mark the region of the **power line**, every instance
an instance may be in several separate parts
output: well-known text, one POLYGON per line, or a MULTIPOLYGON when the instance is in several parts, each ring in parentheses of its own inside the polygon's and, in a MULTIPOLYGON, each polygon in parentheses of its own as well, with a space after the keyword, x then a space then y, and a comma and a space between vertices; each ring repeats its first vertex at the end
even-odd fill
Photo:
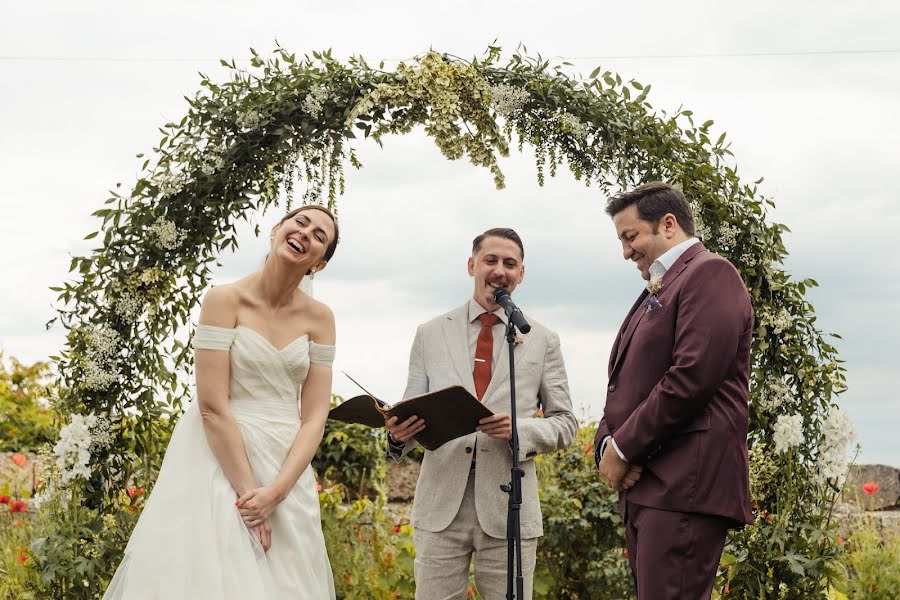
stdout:
MULTIPOLYGON (((878 55, 900 54, 900 49, 845 49, 841 50, 777 51, 689 53, 681 54, 634 54, 583 56, 550 56, 555 60, 574 61, 625 60, 676 60, 706 58, 779 57, 878 55)), ((125 57, 103 56, 58 56, 15 55, 11 56, 0 56, 0 62, 50 62, 71 63, 75 62, 94 63, 180 63, 219 62, 221 58, 201 57, 125 57)), ((247 63, 251 59, 232 59, 239 63, 247 63)), ((384 59, 391 61, 398 61, 402 59, 384 59)))

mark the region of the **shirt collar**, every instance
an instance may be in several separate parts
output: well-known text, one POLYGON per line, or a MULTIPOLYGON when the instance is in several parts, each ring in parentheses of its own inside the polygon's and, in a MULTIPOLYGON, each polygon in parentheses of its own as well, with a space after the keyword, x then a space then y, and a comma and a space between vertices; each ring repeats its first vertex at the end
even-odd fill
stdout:
POLYGON ((700 241, 697 237, 692 237, 680 243, 671 248, 652 263, 649 270, 650 272, 651 280, 655 278, 660 278, 665 274, 687 249, 700 241))
MULTIPOLYGON (((468 322, 473 323, 482 314, 488 312, 484 307, 482 307, 473 297, 469 299, 468 306, 468 322)), ((507 316, 503 308, 501 307, 494 311, 493 312, 500 320, 504 325, 507 325, 507 316)))

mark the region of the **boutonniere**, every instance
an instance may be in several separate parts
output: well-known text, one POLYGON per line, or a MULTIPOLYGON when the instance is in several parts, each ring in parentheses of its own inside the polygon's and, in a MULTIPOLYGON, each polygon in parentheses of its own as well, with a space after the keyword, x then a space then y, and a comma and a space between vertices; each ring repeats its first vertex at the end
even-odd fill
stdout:
POLYGON ((650 294, 645 312, 647 312, 661 308, 664 306, 658 300, 657 296, 663 288, 663 284, 662 277, 652 277, 646 288, 650 294))
POLYGON ((518 333, 517 333, 515 338, 514 345, 517 346, 523 343, 524 339, 522 335, 518 333))

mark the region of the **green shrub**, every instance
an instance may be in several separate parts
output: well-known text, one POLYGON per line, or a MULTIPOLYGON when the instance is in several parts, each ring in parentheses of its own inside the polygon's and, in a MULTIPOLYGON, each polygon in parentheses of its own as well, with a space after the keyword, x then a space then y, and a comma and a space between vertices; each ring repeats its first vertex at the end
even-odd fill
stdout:
POLYGON ((590 426, 580 429, 575 443, 565 450, 536 458, 544 524, 544 537, 539 541, 534 589, 535 598, 571 599, 600 598, 620 599, 632 597, 630 573, 625 551, 624 529, 618 508, 618 494, 601 479, 594 460, 592 443, 594 428, 590 426))
POLYGON ((53 422, 53 416, 47 400, 53 392, 53 385, 50 381, 50 370, 47 363, 39 362, 26 366, 13 357, 8 364, 0 352, 0 452, 35 452, 41 445, 54 441, 58 432, 53 422))
MULTIPOLYGON (((381 428, 374 429, 363 425, 355 425, 329 420, 326 424, 322 441, 313 460, 312 464, 320 479, 333 481, 342 484, 351 498, 374 497, 382 498, 385 493, 386 458, 387 446, 385 430, 381 428)), ((332 400, 333 407, 344 400, 335 395, 332 400)))
POLYGON ((838 587, 851 599, 882 600, 900 600, 900 536, 897 532, 887 531, 880 535, 871 525, 867 525, 851 534, 845 545, 845 551, 841 557, 841 565, 845 574, 845 579, 838 587))
POLYGON ((396 600, 413 598, 415 589, 413 565, 414 555, 412 526, 389 513, 383 501, 361 498, 348 505, 343 503, 345 490, 341 485, 323 489, 320 495, 323 530, 334 576, 336 592, 339 599, 396 600))

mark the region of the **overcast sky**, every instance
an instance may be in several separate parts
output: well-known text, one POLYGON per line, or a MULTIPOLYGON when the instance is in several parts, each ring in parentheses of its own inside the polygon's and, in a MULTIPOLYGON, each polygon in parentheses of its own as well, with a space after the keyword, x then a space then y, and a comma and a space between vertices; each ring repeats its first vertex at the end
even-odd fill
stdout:
MULTIPOLYGON (((900 6, 893 2, 764 2, 740 8, 724 2, 589 3, 585 2, 328 3, 222 2, 54 2, 6 4, 0 24, 0 349, 25 361, 43 360, 61 347, 62 331, 42 328, 53 315, 50 287, 66 279, 69 256, 87 251, 83 236, 96 228, 90 213, 100 207, 115 182, 134 183, 140 164, 135 154, 148 151, 160 138, 157 127, 186 113, 184 97, 198 90, 199 70, 221 79, 218 57, 246 59, 251 46, 264 53, 278 43, 299 55, 331 47, 338 58, 360 53, 371 63, 409 58, 432 48, 462 56, 480 54, 496 39, 508 52, 523 42, 529 51, 570 61, 585 76, 598 64, 654 87, 649 102, 661 109, 691 108, 699 121, 714 119, 716 131, 727 131, 744 181, 766 177, 761 189, 778 203, 773 218, 790 226, 788 268, 797 278, 812 277, 822 285, 811 292, 821 329, 842 334, 838 346, 848 369, 850 388, 840 403, 856 419, 863 461, 900 465, 900 412, 896 405, 900 327, 900 256, 893 246, 900 227, 898 192, 900 121, 900 6)), ((496 192, 489 173, 462 162, 448 162, 423 134, 357 144, 364 170, 347 172, 347 193, 340 201, 342 242, 332 264, 316 280, 316 294, 335 310, 339 329, 338 364, 386 400, 398 399, 404 387, 409 346, 417 324, 463 303, 472 291, 465 267, 472 236, 491 226, 513 226, 524 237, 526 280, 516 293, 518 304, 561 335, 575 405, 580 415, 597 418, 602 412, 608 355, 616 330, 642 285, 634 267, 624 263, 600 193, 575 182, 567 172, 538 189, 531 155, 513 155, 502 163, 509 187, 496 192)), ((239 252, 224 258, 217 281, 232 280, 258 268, 266 248, 247 228, 239 252)), ((335 392, 353 395, 353 386, 337 375, 335 392)), ((257 218, 267 226, 278 220, 274 212, 257 218)))

